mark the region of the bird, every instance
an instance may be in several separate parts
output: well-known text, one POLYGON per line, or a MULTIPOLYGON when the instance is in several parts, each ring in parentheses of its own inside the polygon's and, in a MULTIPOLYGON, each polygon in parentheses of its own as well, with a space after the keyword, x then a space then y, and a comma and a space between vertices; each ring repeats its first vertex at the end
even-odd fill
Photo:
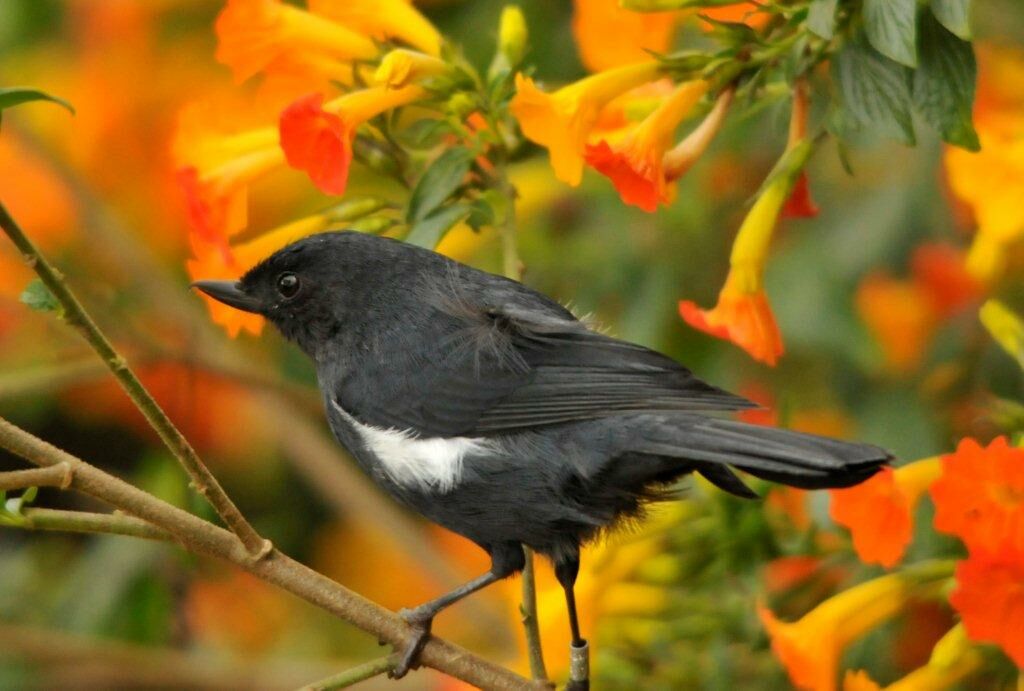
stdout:
POLYGON ((365 472, 395 500, 483 548, 492 560, 490 570, 440 597, 399 613, 414 631, 391 675, 400 677, 415 667, 435 615, 453 603, 525 568, 524 544, 550 560, 564 592, 573 647, 584 647, 574 593, 582 546, 621 522, 640 516, 646 503, 661 498, 681 477, 695 472, 725 492, 749 499, 758 496, 735 472, 804 489, 849 487, 868 479, 893 459, 883 448, 731 420, 727 413, 757 407, 752 402, 703 381, 675 360, 652 349, 612 337, 581 320, 559 302, 515 280, 481 271, 432 251, 391 238, 344 230, 310 235, 276 251, 235 280, 199 280, 191 285, 220 303, 264 317, 312 359, 331 432, 365 472))

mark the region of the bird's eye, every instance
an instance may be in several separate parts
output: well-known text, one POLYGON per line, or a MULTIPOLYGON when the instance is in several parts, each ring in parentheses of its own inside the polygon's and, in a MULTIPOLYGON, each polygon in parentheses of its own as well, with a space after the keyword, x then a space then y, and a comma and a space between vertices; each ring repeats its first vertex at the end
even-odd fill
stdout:
POLYGON ((294 297, 298 293, 300 286, 299 278, 292 272, 287 272, 280 275, 277 280, 277 289, 280 295, 287 299, 294 297))

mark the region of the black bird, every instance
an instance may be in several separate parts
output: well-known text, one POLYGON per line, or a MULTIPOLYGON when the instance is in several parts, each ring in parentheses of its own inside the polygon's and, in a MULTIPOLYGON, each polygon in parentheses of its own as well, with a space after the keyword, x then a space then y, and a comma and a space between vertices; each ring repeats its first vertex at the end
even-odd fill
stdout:
POLYGON ((433 617, 450 604, 524 568, 523 543, 551 559, 565 594, 574 646, 583 646, 573 594, 581 545, 623 518, 637 515, 644 503, 682 475, 695 472, 734 496, 757 497, 732 470, 806 489, 846 487, 867 479, 891 458, 880 448, 712 417, 704 414, 750 408, 751 402, 698 380, 690 371, 663 354, 591 330, 557 302, 513 280, 486 273, 407 243, 354 232, 330 232, 311 236, 283 248, 234 281, 198 281, 193 286, 231 307, 263 315, 314 360, 331 430, 362 468, 393 497, 435 522, 475 542, 492 557, 489 572, 432 601, 401 614, 418 632, 395 672, 399 677, 413 665, 428 636, 433 617))

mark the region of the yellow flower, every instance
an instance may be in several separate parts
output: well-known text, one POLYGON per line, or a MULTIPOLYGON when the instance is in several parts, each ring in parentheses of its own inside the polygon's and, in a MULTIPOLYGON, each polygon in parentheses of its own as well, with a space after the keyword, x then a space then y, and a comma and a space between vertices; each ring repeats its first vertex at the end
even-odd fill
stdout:
POLYGON ((638 125, 618 141, 610 144, 606 138, 586 146, 586 162, 611 179, 625 203, 635 205, 648 212, 655 211, 659 203, 667 203, 670 198, 670 184, 666 178, 663 161, 677 127, 707 91, 708 83, 703 80, 695 80, 681 85, 638 125))
POLYGON ((407 0, 309 0, 309 10, 378 40, 398 39, 431 55, 439 55, 442 39, 436 28, 407 0))
POLYGON ((939 594, 951 572, 951 565, 942 563, 923 566, 914 571, 909 570, 880 577, 853 587, 830 598, 795 622, 781 622, 765 606, 759 606, 758 613, 771 638, 773 651, 786 668, 795 687, 817 691, 835 691, 837 683, 838 668, 842 654, 846 647, 899 612, 911 597, 924 597, 939 594))
MULTIPOLYGON (((885 691, 941 691, 955 686, 981 666, 984 660, 981 654, 971 643, 962 624, 958 624, 943 636, 935 646, 927 664, 914 670, 900 679, 884 687, 885 691)), ((843 691, 876 691, 882 688, 863 671, 848 671, 844 678, 843 691)))
POLYGON ((241 82, 261 71, 283 65, 307 64, 317 59, 339 60, 368 59, 378 55, 377 47, 371 39, 333 21, 277 0, 230 0, 217 18, 215 27, 219 43, 215 55, 217 60, 231 67, 237 81, 241 82))
POLYGON ((449 64, 431 55, 405 49, 397 49, 391 51, 383 57, 374 77, 376 83, 392 89, 399 88, 427 77, 446 73, 449 64))
POLYGON ((683 14, 676 12, 636 12, 621 8, 619 0, 575 0, 572 28, 583 64, 591 71, 599 71, 650 59, 650 51, 664 53, 669 49, 676 24, 683 14))
POLYGON ((603 107, 613 99, 631 89, 656 79, 659 75, 660 66, 655 60, 598 73, 549 94, 538 89, 531 79, 520 74, 516 75, 517 92, 511 103, 511 109, 527 138, 549 149, 552 167, 559 179, 573 186, 580 184, 584 163, 583 154, 587 139, 603 107))
POLYGON ((979 316, 985 327, 1000 346, 1009 354, 1020 362, 1024 367, 1024 321, 1001 302, 990 298, 980 309, 979 316))
POLYGON ((764 189, 745 218, 734 242, 730 258, 730 271, 714 309, 702 310, 691 301, 679 301, 680 316, 690 325, 720 338, 728 339, 745 350, 755 359, 773 366, 783 351, 781 336, 763 288, 763 275, 770 242, 780 213, 801 170, 810 154, 812 144, 805 140, 789 150, 780 161, 764 189))

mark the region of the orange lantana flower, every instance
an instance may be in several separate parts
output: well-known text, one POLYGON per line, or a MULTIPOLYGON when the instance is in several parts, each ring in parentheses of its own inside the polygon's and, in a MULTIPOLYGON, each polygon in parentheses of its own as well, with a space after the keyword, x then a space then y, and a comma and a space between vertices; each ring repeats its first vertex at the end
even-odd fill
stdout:
POLYGON ((376 87, 350 93, 324 104, 322 94, 313 94, 300 98, 282 111, 279 122, 280 143, 289 166, 306 172, 317 187, 326 194, 342 194, 346 188, 352 156, 352 141, 359 126, 367 120, 381 113, 423 97, 426 93, 420 86, 410 86, 399 89, 376 87))
POLYGON ((612 144, 603 139, 595 145, 587 145, 585 155, 587 163, 611 179, 625 203, 635 205, 648 212, 655 211, 658 204, 670 201, 669 184, 664 171, 663 160, 676 128, 706 91, 709 84, 701 79, 682 84, 637 126, 620 140, 612 144))
POLYGON ((877 563, 889 569, 901 559, 912 538, 912 513, 917 502, 928 487, 942 473, 938 457, 912 463, 895 470, 886 468, 858 486, 830 491, 831 500, 830 513, 833 520, 851 530, 854 547, 860 559, 867 563, 877 563))
POLYGON ((621 8, 618 0, 575 0, 572 28, 583 64, 590 70, 596 72, 650 59, 650 52, 665 53, 670 47, 675 26, 680 16, 677 12, 636 12, 621 8))
POLYGON ((950 602, 960 615, 969 637, 973 640, 994 643, 1000 646, 1019 667, 1024 668, 1024 563, 1024 552, 1009 545, 1003 545, 993 552, 973 549, 969 558, 958 563, 956 570, 957 589, 950 595, 950 602))
POLYGON ((587 140, 599 117, 601 109, 615 98, 634 88, 657 79, 661 68, 657 61, 648 61, 598 73, 549 94, 537 88, 531 79, 520 74, 516 75, 516 93, 509 107, 527 138, 549 149, 551 164, 557 178, 573 186, 580 184, 584 165, 584 151, 587 140))
POLYGON ((1002 549, 1013 549, 1024 553, 1024 449, 1010 447, 1004 437, 998 437, 985 449, 972 439, 963 439, 954 454, 942 457, 942 477, 932 485, 931 493, 936 509, 934 523, 937 530, 957 535, 971 551, 978 550, 995 553, 1002 549))
POLYGON ((330 20, 278 0, 228 0, 227 4, 218 16, 215 25, 219 45, 215 54, 217 60, 231 68, 237 81, 241 82, 260 72, 282 66, 290 70, 297 64, 309 65, 317 62, 326 63, 328 67, 353 59, 368 59, 377 56, 377 47, 370 38, 330 20))

